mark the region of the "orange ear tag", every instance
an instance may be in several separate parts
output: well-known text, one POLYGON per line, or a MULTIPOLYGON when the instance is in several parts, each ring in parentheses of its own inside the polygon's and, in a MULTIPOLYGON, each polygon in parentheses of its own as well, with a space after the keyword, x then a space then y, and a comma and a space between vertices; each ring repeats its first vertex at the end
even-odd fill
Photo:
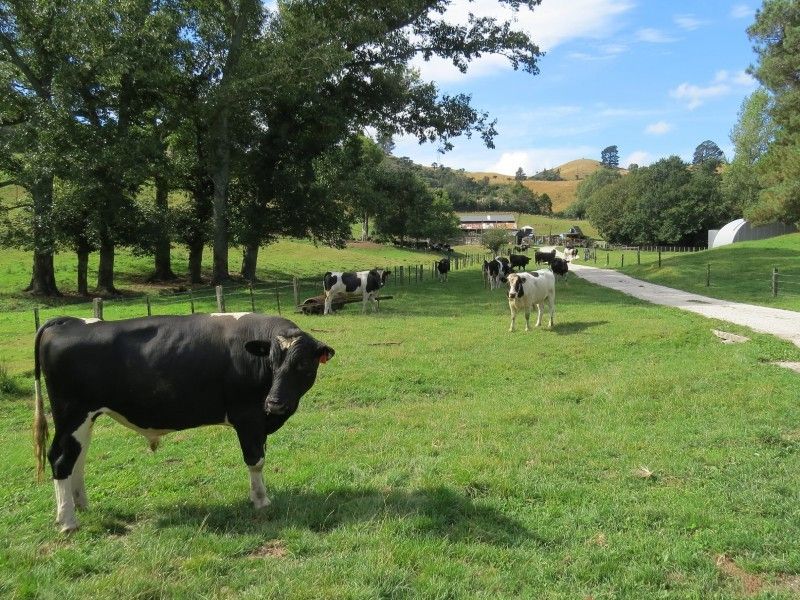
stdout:
POLYGON ((320 355, 319 359, 319 363, 322 364, 326 363, 328 360, 328 354, 326 353, 324 353, 320 355))

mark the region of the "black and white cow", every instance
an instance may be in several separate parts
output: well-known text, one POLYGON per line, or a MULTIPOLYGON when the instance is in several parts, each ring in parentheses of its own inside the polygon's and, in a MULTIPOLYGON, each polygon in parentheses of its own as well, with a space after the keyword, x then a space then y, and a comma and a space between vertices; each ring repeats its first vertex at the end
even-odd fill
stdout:
POLYGON ((484 275, 488 278, 491 290, 498 288, 501 284, 501 281, 505 281, 505 277, 512 271, 508 258, 497 256, 490 261, 484 260, 483 269, 484 275))
POLYGON ((565 279, 569 269, 569 263, 565 259, 558 257, 554 257, 550 262, 550 267, 552 271, 555 275, 560 275, 565 279))
POLYGON ((39 377, 44 374, 55 430, 47 457, 52 468, 57 506, 57 522, 63 532, 78 528, 74 509, 85 509, 88 505, 84 481, 84 465, 94 422, 103 413, 146 437, 154 451, 162 434, 206 425, 225 424, 235 429, 250 476, 250 498, 256 509, 269 505, 262 475, 266 437, 278 430, 297 409, 300 398, 314 385, 319 365, 334 356, 334 350, 306 333, 287 319, 251 313, 148 317, 111 322, 62 316, 48 321, 38 330, 35 340, 35 372, 36 412, 34 424, 37 473, 42 476, 48 432, 39 377))
POLYGON ((450 258, 444 258, 436 262, 436 268, 438 276, 439 281, 442 282, 447 280, 450 267, 450 258))
POLYGON ((340 293, 363 293, 363 311, 365 314, 368 301, 372 302, 373 310, 378 310, 378 302, 376 298, 379 291, 385 284, 390 272, 389 270, 373 269, 368 271, 352 272, 328 272, 324 274, 323 284, 325 296, 324 314, 331 314, 331 306, 334 296, 340 293))
POLYGON ((536 271, 510 274, 507 279, 509 287, 508 299, 511 316, 510 332, 514 331, 517 312, 524 311, 526 323, 526 331, 530 331, 530 315, 533 307, 537 307, 537 320, 535 326, 539 327, 541 323, 542 307, 546 305, 549 312, 549 327, 553 327, 555 307, 555 276, 551 271, 544 269, 536 271))

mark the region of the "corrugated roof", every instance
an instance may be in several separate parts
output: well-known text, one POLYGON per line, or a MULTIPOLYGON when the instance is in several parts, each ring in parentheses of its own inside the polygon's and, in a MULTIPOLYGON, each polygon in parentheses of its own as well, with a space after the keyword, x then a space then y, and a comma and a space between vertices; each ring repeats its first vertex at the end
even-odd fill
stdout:
POLYGON ((471 222, 515 222, 516 220, 512 214, 475 214, 471 215, 459 215, 460 222, 464 223, 471 222))

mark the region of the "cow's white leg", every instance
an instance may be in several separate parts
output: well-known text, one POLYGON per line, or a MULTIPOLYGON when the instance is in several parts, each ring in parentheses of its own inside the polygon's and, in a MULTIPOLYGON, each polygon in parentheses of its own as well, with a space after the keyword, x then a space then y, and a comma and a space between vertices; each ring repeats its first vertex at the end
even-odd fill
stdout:
POLYGON ((548 297, 549 313, 550 318, 549 323, 549 327, 552 328, 554 323, 554 318, 555 306, 554 297, 550 296, 548 297))
POLYGON ((510 305, 511 317, 511 322, 509 330, 509 332, 513 332, 515 327, 516 312, 516 308, 512 305, 510 305))
POLYGON ((367 310, 368 295, 365 290, 363 295, 362 306, 362 314, 366 314, 367 310))
POLYGON ((79 510, 86 510, 88 507, 88 499, 85 487, 85 463, 92 432, 93 424, 91 417, 87 417, 87 419, 72 435, 81 446, 81 450, 77 460, 73 469, 72 478, 72 491, 75 507, 79 510))
POLYGON ((267 495, 266 489, 263 480, 262 472, 264 461, 262 457, 255 465, 248 466, 250 477, 250 499, 256 509, 261 509, 267 507, 271 502, 267 495))
POLYGON ((535 326, 539 327, 541 323, 542 313, 542 305, 543 304, 539 303, 536 305, 537 309, 537 320, 535 326))
POLYGON ((527 307, 525 311, 526 327, 526 331, 530 331, 530 316, 531 312, 530 307, 527 307))
POLYGON ((54 479, 55 492, 57 509, 56 523, 60 526, 61 533, 66 533, 74 531, 79 527, 75 515, 75 504, 73 495, 72 476, 62 479, 54 479))
POLYGON ((324 315, 330 314, 331 310, 332 296, 332 294, 327 294, 325 295, 324 306, 324 315))

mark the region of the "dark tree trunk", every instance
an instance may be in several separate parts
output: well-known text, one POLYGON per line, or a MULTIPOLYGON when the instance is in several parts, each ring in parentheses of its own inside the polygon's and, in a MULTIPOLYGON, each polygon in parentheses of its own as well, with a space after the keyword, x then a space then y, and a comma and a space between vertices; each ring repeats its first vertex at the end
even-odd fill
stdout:
POLYGON ((202 259, 204 244, 202 240, 201 241, 193 243, 189 245, 189 283, 196 284, 202 283, 202 259))
POLYGON ((118 290, 114 286, 114 273, 115 245, 107 232, 101 232, 100 239, 99 261, 98 280, 95 292, 104 295, 114 295, 118 294, 118 290))
POLYGON ((77 262, 77 289, 79 295, 88 296, 88 268, 89 250, 86 248, 76 248, 77 262))
MULTIPOLYGON (((176 279, 176 276, 171 268, 169 225, 165 218, 159 225, 159 229, 155 246, 155 251, 154 255, 155 263, 155 271, 150 280, 159 281, 164 281, 176 279)), ((168 211, 168 196, 169 188, 165 178, 157 176, 155 179, 156 190, 155 205, 159 214, 166 216, 168 211)))
POLYGON ((362 241, 367 241, 369 237, 369 213, 365 211, 363 218, 362 237, 362 241))
POLYGON ((241 271, 241 275, 248 281, 255 281, 256 275, 256 270, 259 248, 259 244, 247 244, 244 249, 241 271))
POLYGON ((213 284, 220 284, 229 279, 228 262, 229 227, 227 208, 227 199, 230 165, 230 146, 227 109, 222 109, 214 128, 214 159, 211 169, 211 174, 214 185, 213 202, 213 223, 214 227, 213 240, 213 284))
POLYGON ((25 291, 35 295, 48 296, 57 296, 61 295, 56 285, 54 271, 54 249, 55 241, 51 222, 53 187, 53 176, 46 176, 35 183, 31 188, 34 209, 33 230, 33 241, 34 245, 32 275, 31 280, 25 291))

